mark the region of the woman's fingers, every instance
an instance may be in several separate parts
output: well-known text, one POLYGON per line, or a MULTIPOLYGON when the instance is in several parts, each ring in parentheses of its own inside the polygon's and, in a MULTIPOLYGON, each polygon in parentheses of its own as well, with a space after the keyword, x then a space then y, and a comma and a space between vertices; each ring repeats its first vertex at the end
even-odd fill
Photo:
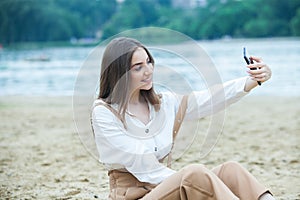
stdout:
POLYGON ((250 59, 257 62, 257 63, 261 63, 262 61, 263 60, 259 57, 254 56, 250 56, 250 59))
POLYGON ((263 82, 267 81, 269 78, 268 76, 264 74, 259 74, 261 75, 251 76, 252 80, 263 82))
POLYGON ((250 58, 252 62, 252 64, 248 65, 250 69, 251 68, 253 67, 254 68, 260 68, 266 66, 266 65, 261 58, 253 56, 250 57, 250 58), (253 62, 254 61, 256 62, 253 62))
POLYGON ((272 74, 271 70, 270 69, 266 64, 262 63, 262 60, 258 58, 254 57, 253 56, 253 60, 258 61, 258 63, 251 64, 247 66, 250 70, 247 71, 252 79, 256 81, 259 81, 264 82, 270 79, 272 74))

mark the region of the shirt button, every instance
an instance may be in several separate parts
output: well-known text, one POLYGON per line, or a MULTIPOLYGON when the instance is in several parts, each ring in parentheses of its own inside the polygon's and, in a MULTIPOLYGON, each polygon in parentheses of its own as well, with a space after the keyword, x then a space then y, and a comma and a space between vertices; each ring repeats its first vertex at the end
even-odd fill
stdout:
POLYGON ((145 129, 145 133, 149 133, 149 129, 145 129))

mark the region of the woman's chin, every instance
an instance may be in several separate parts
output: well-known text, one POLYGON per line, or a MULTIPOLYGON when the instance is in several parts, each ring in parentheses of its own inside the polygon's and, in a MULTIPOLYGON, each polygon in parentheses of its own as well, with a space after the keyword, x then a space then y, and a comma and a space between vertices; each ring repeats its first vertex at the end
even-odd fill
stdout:
POLYGON ((141 86, 141 90, 150 90, 153 86, 153 84, 151 83, 146 85, 142 87, 141 86))

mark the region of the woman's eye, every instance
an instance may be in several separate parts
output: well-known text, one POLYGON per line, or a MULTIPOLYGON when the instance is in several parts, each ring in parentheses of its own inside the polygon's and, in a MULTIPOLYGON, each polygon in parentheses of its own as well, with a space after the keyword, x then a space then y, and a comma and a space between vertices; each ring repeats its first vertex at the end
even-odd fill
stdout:
POLYGON ((140 71, 142 68, 142 66, 137 66, 133 69, 136 71, 140 71))
POLYGON ((151 60, 149 60, 151 59, 147 60, 147 64, 152 64, 151 60))

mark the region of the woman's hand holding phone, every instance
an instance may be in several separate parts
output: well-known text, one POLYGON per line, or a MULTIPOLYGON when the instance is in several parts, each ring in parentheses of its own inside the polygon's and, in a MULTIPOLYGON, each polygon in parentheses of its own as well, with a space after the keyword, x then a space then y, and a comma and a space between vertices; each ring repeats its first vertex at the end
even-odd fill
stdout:
MULTIPOLYGON (((253 64, 254 64, 253 59, 252 57, 248 57, 247 54, 247 53, 245 46, 243 50, 244 59, 248 65, 253 64)), ((250 70, 256 70, 259 68, 254 67, 250 67, 250 70)), ((261 82, 259 81, 257 81, 258 85, 261 85, 261 82)))
MULTIPOLYGON (((245 47, 244 49, 244 58, 247 64, 248 69, 249 67, 248 73, 251 78, 251 80, 256 81, 258 85, 261 85, 261 83, 266 81, 270 79, 272 75, 272 72, 270 68, 264 63, 262 59, 257 57, 253 56, 248 57, 246 51, 245 47)), ((252 84, 246 84, 245 89, 245 91, 250 91, 255 85, 254 86, 252 81, 252 84)))

